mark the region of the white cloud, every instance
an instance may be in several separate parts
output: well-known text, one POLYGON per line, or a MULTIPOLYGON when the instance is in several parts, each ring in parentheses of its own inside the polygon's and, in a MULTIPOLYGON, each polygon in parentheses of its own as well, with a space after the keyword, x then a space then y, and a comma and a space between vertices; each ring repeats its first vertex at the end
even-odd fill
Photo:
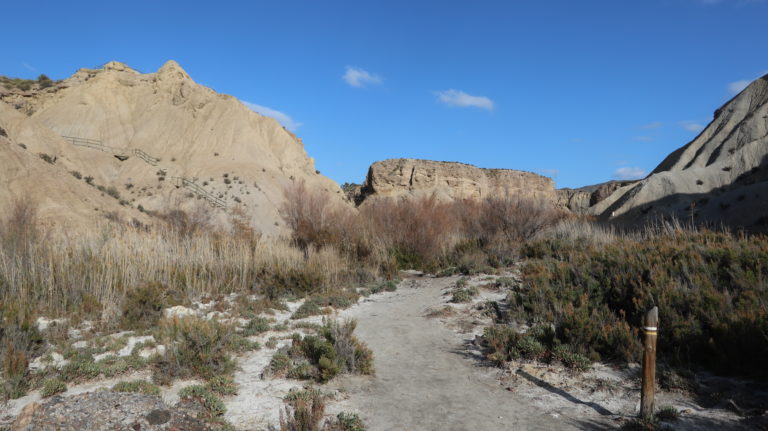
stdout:
POLYGON ((280 111, 264 106, 242 100, 241 101, 244 105, 250 109, 262 115, 276 119, 284 127, 294 133, 302 124, 302 123, 297 122, 290 116, 280 111))
POLYGON ((644 169, 635 167, 622 167, 615 170, 613 175, 615 179, 624 180, 631 180, 638 179, 642 178, 646 176, 646 172, 644 169))
POLYGON ((542 169, 541 168, 540 173, 546 176, 548 176, 552 178, 556 178, 558 176, 559 172, 559 170, 557 169, 542 169))
POLYGON ((679 123, 681 127, 688 131, 693 132, 699 132, 704 129, 705 126, 697 122, 691 121, 682 121, 679 123))
POLYGON ((351 86, 360 88, 368 85, 376 85, 381 84, 383 80, 380 76, 370 73, 364 69, 347 66, 345 74, 341 77, 351 86))
POLYGON ((475 107, 492 111, 495 105, 491 99, 481 96, 473 96, 459 90, 451 89, 447 90, 434 92, 440 102, 450 106, 463 107, 475 107))
POLYGON ((36 72, 37 72, 37 69, 31 65, 25 62, 22 62, 22 66, 29 70, 29 71, 36 72))
POLYGON ((727 85, 728 90, 730 94, 735 95, 739 93, 747 87, 751 82, 752 81, 747 80, 737 80, 739 81, 732 82, 727 85))
POLYGON ((658 122, 654 122, 643 125, 641 128, 646 129, 655 129, 659 128, 663 126, 663 124, 664 123, 656 121, 658 122))

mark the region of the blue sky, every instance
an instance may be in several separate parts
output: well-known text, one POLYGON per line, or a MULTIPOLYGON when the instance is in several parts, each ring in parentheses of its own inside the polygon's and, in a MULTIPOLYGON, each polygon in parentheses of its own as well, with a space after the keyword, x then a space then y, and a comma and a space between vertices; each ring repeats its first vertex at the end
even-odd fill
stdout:
POLYGON ((196 81, 274 115, 301 137, 320 171, 338 182, 362 182, 371 162, 387 158, 406 157, 465 162, 484 167, 521 169, 552 176, 559 187, 575 187, 614 179, 640 176, 654 168, 668 153, 692 139, 711 120, 713 112, 749 81, 768 71, 766 54, 768 2, 757 0, 674 0, 400 1, 272 1, 162 2, 132 1, 109 7, 107 1, 37 1, 33 10, 24 2, 9 2, 3 6, 1 74, 32 78, 43 72, 55 79, 65 78, 81 67, 95 67, 111 60, 122 61, 143 72, 153 72, 169 59, 177 60, 196 81))

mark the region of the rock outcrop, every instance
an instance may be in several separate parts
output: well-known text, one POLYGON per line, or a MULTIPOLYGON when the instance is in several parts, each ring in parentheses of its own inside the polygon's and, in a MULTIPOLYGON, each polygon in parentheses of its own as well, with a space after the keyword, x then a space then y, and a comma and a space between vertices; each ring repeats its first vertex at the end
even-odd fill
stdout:
POLYGON ((581 187, 576 189, 565 188, 557 190, 557 206, 563 208, 570 210, 572 212, 582 214, 589 213, 591 208, 604 200, 619 188, 626 186, 636 181, 611 181, 594 185, 581 187))
POLYGON ((363 204, 367 199, 429 196, 434 194, 440 199, 446 200, 463 199, 479 199, 491 196, 520 196, 528 198, 541 199, 554 202, 556 198, 553 180, 537 174, 521 171, 502 169, 485 169, 462 163, 409 159, 391 159, 372 163, 365 181, 356 200, 363 204))
POLYGON ((672 153, 645 179, 619 188, 609 196, 589 210, 594 214, 618 222, 632 224, 660 217, 674 217, 696 223, 721 224, 758 231, 768 229, 768 75, 757 80, 715 112, 713 121, 692 141, 672 153))
MULTIPOLYGON (((155 210, 199 205, 205 196, 214 197, 230 208, 241 208, 262 232, 279 232, 281 221, 278 211, 284 199, 283 191, 292 181, 304 181, 308 188, 323 191, 331 201, 343 206, 345 199, 338 185, 317 172, 300 139, 285 129, 275 120, 252 111, 234 97, 217 93, 197 83, 174 61, 169 61, 155 73, 141 74, 123 63, 111 62, 98 69, 81 69, 71 77, 40 91, 4 92, 0 98, 18 114, 26 114, 23 121, 34 122, 37 135, 17 133, 17 141, 25 143, 32 152, 45 152, 58 157, 96 183, 117 188, 131 207, 155 210), (95 141, 106 152, 92 146, 76 146, 62 139, 61 135, 95 141)), ((0 125, 11 131, 19 128, 19 118, 7 115, 7 109, 0 111, 0 125)))
POLYGON ((65 397, 55 396, 39 404, 33 403, 27 406, 11 427, 11 431, 89 431, 110 430, 131 431, 135 430, 150 431, 170 431, 174 430, 197 431, 212 431, 211 427, 187 414, 182 410, 168 407, 159 397, 130 393, 102 391, 65 397))

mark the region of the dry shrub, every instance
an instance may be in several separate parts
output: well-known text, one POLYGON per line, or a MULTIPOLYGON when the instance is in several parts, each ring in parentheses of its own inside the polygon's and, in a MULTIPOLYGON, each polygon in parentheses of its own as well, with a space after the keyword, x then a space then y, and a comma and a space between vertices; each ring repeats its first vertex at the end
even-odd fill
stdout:
POLYGON ((2 247, 10 254, 14 254, 24 259, 28 259, 28 254, 32 252, 32 247, 40 241, 42 234, 39 226, 38 211, 37 205, 32 201, 27 198, 17 198, 11 204, 9 214, 2 224, 0 224, 0 237, 2 247))
POLYGON ((434 194, 423 198, 399 200, 382 200, 374 202, 362 208, 360 216, 370 224, 374 233, 384 238, 384 244, 390 247, 399 267, 414 267, 435 268, 438 264, 440 257, 447 253, 460 229, 459 219, 452 217, 451 203, 440 202, 434 194))
POLYGON ((521 242, 532 238, 538 233, 563 218, 563 213, 555 209, 551 203, 541 200, 518 197, 490 197, 481 202, 479 222, 481 238, 487 241, 500 236, 508 242, 521 242))
MULTIPOLYGON (((489 265, 498 266, 510 263, 512 252, 522 242, 555 223, 563 217, 562 213, 544 201, 518 197, 489 198, 481 201, 470 200, 442 201, 435 194, 405 199, 378 199, 367 202, 356 212, 349 208, 333 207, 323 192, 308 189, 304 182, 290 184, 285 191, 285 202, 280 212, 286 224, 292 231, 292 242, 305 252, 331 247, 347 258, 352 266, 362 267, 370 273, 393 276, 397 269, 413 268, 436 271, 444 267, 461 267, 460 272, 471 273, 487 269, 489 265)), ((357 281, 362 281, 366 276, 362 272, 357 281)))
POLYGON ((180 209, 172 209, 164 213, 158 214, 159 218, 165 222, 172 233, 184 237, 188 237, 204 231, 211 231, 211 220, 212 216, 210 210, 202 204, 197 204, 191 211, 187 211, 180 209))
POLYGON ((322 431, 324 428, 321 423, 325 412, 325 402, 323 396, 317 392, 313 392, 311 397, 298 397, 291 403, 292 410, 286 407, 285 410, 280 412, 280 426, 278 430, 271 426, 269 430, 278 431, 322 431))
POLYGON ((332 235, 331 220, 331 210, 328 199, 318 190, 309 190, 304 181, 291 183, 284 191, 285 200, 281 210, 282 217, 287 225, 291 230, 293 240, 297 246, 304 250, 311 246, 319 248, 328 243, 332 235))

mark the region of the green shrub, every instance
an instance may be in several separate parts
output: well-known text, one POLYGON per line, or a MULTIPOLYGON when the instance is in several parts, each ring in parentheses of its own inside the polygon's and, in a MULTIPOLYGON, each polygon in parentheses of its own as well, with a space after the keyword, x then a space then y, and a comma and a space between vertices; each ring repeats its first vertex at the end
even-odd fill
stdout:
POLYGON ((41 159, 50 164, 55 164, 55 163, 57 159, 55 156, 51 156, 45 153, 40 153, 38 154, 41 159))
POLYGON ((561 361, 566 367, 582 371, 587 371, 591 366, 591 361, 586 357, 578 353, 572 351, 568 346, 562 345, 558 345, 553 349, 552 354, 555 358, 561 361))
POLYGON ((270 370, 272 374, 279 375, 287 371, 292 365, 290 357, 286 353, 282 352, 277 352, 272 358, 270 362, 270 370))
POLYGON ((179 393, 179 398, 182 400, 194 400, 202 404, 206 411, 206 413, 203 418, 209 420, 222 417, 226 412, 226 408, 222 400, 215 395, 208 387, 201 385, 193 385, 183 388, 179 393))
POLYGON ((342 412, 336 416, 336 421, 326 424, 326 431, 365 431, 366 428, 363 422, 356 413, 342 412))
POLYGON ((315 378, 316 373, 315 370, 309 362, 305 361, 301 361, 289 370, 285 377, 292 379, 305 380, 315 378))
POLYGON ((582 371, 588 370, 591 364, 590 360, 584 356, 572 351, 571 347, 560 343, 555 334, 548 327, 535 327, 523 334, 506 325, 495 325, 484 328, 484 339, 488 347, 486 358, 500 365, 507 361, 515 359, 521 359, 548 361, 558 360, 567 367, 582 371))
POLYGON ((220 323, 214 320, 208 320, 192 317, 187 317, 180 319, 173 319, 161 322, 161 330, 164 345, 169 346, 166 350, 165 354, 156 360, 153 378, 161 384, 170 382, 173 377, 190 377, 195 376, 205 379, 209 379, 216 376, 229 375, 235 370, 235 363, 228 353, 233 350, 234 328, 220 323))
POLYGON ((274 355, 271 370, 281 372, 293 367, 287 375, 292 378, 314 378, 321 382, 327 382, 340 373, 374 374, 373 355, 370 349, 352 334, 357 324, 353 319, 341 323, 334 321, 326 321, 320 331, 320 335, 303 336, 297 333, 292 335, 292 344, 285 355, 281 352, 274 355))
POLYGON ((308 299, 297 309, 291 317, 293 320, 300 319, 315 315, 325 314, 324 310, 321 307, 317 302, 311 299, 308 299))
POLYGON ((142 393, 140 394, 159 396, 161 392, 159 387, 151 383, 144 380, 134 380, 132 381, 126 381, 120 382, 116 384, 112 387, 112 391, 117 392, 123 392, 142 393))
POLYGON ((55 83, 48 77, 44 74, 42 74, 37 78, 37 82, 40 88, 43 89, 50 87, 55 83))
POLYGON ((56 394, 61 393, 66 391, 67 389, 66 383, 61 380, 57 378, 51 378, 43 381, 42 386, 40 393, 41 397, 47 398, 56 394))
POLYGON ((452 297, 450 301, 454 303, 463 303, 470 302, 474 297, 478 295, 478 290, 474 287, 467 288, 458 288, 453 291, 452 297))
POLYGON ((675 408, 671 406, 664 406, 658 410, 658 411, 654 416, 660 421, 670 422, 678 420, 680 417, 680 412, 675 408))
POLYGON ((121 326, 125 329, 145 329, 155 327, 159 321, 163 316, 163 311, 168 302, 167 297, 167 287, 157 282, 150 282, 130 290, 126 294, 122 309, 121 326))
POLYGON ((768 308, 768 238, 761 236, 735 236, 707 231, 676 231, 667 233, 648 234, 640 238, 620 238, 606 244, 595 244, 582 240, 551 239, 529 242, 521 252, 530 259, 522 268, 524 288, 510 296, 511 317, 532 324, 554 325, 557 339, 591 360, 639 361, 641 353, 639 328, 643 316, 652 306, 658 305, 660 318, 658 355, 660 360, 681 368, 704 367, 715 372, 768 379, 768 370, 761 359, 768 356, 768 308))
POLYGON ((238 385, 231 376, 215 376, 209 380, 206 384, 206 386, 210 391, 222 396, 237 395, 238 391, 238 385))

